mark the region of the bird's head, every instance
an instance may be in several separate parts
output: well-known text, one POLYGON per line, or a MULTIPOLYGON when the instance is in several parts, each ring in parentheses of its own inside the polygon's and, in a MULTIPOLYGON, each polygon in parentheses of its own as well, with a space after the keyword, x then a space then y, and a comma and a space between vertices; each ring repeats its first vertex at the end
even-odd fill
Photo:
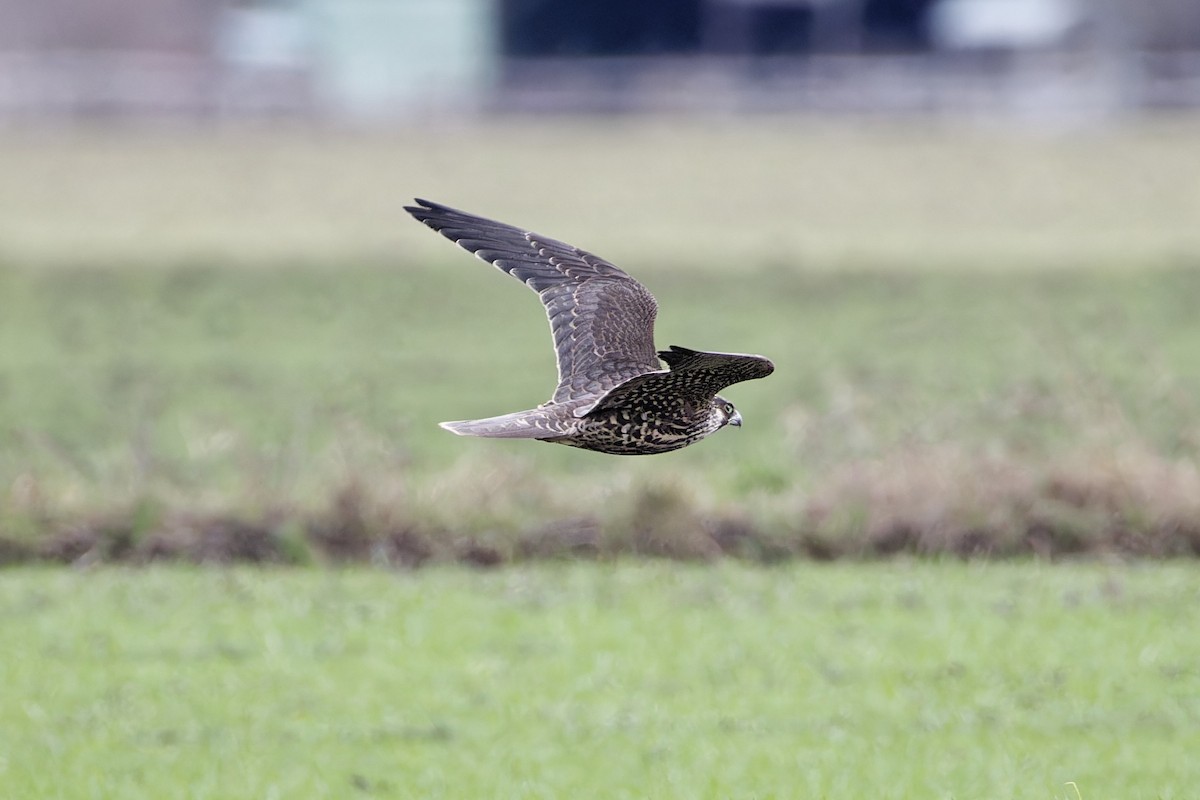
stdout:
POLYGON ((720 396, 715 396, 712 402, 714 412, 720 421, 720 427, 727 425, 738 427, 742 426, 742 418, 740 414, 732 403, 720 396))

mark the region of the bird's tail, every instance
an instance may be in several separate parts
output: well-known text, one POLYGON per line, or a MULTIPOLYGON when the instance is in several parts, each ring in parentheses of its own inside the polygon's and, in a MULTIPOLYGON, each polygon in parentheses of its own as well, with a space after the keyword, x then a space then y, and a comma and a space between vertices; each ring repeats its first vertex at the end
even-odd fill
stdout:
POLYGON ((551 416, 541 409, 531 409, 483 419, 441 422, 441 427, 458 435, 491 438, 547 439, 562 435, 563 431, 559 430, 554 424, 551 416))

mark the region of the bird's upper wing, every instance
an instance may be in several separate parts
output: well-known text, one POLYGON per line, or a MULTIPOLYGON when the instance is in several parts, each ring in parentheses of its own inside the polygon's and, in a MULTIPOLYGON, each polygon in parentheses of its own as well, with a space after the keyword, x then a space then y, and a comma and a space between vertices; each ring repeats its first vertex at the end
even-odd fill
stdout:
POLYGON ((657 309, 655 298, 643 285, 609 262, 563 242, 418 198, 418 206, 405 208, 415 218, 473 254, 517 278, 538 293, 548 316, 554 341, 559 381, 551 402, 599 396, 631 378, 660 368, 653 345, 653 327, 657 309))
POLYGON ((675 403, 697 406, 710 401, 719 392, 728 386, 739 382, 767 377, 775 370, 771 360, 755 355, 702 352, 671 345, 669 350, 657 353, 670 368, 633 377, 610 391, 592 405, 582 407, 574 413, 580 417, 625 405, 668 406, 675 403))

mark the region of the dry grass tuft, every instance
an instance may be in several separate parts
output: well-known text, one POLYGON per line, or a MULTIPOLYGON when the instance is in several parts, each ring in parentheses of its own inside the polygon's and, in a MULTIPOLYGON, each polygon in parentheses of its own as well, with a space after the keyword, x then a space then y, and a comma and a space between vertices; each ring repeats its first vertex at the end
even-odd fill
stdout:
POLYGON ((708 514, 699 501, 694 488, 677 479, 659 479, 631 490, 625 499, 623 511, 618 513, 610 522, 611 542, 627 541, 629 551, 635 555, 688 560, 710 560, 720 557, 724 552, 711 533, 708 514))
POLYGON ((955 448, 939 448, 909 452, 849 465, 837 471, 813 492, 800 522, 807 541, 819 543, 841 555, 887 556, 899 553, 951 553, 965 557, 1015 554, 1023 550, 1020 534, 1021 520, 1036 493, 1037 478, 1027 467, 1004 458, 991 457, 973 458, 955 448))
POLYGON ((15 518, 11 508, 0 532, 0 564, 44 561, 84 565, 97 562, 143 563, 162 560, 223 564, 369 563, 404 568, 454 562, 484 567, 535 559, 645 557, 709 562, 726 556, 768 564, 798 558, 820 560, 949 555, 961 558, 1057 557, 1108 554, 1153 558, 1200 556, 1200 471, 1192 460, 1167 458, 1141 447, 1095 449, 1047 463, 1006 454, 977 456, 952 446, 911 449, 842 466, 809 490, 757 496, 741 505, 719 506, 697 483, 675 475, 608 485, 594 480, 547 479, 523 461, 496 463, 469 461, 421 482, 410 476, 348 480, 318 510, 277 505, 262 513, 204 512, 145 499, 117 512, 77 513, 69 519, 15 518))
POLYGON ((1051 464, 1024 462, 1011 456, 970 457, 962 451, 945 448, 906 453, 846 466, 814 491, 801 520, 802 536, 817 557, 947 553, 963 557, 1007 557, 1031 554, 1047 557, 1108 551, 1148 557, 1164 557, 1200 554, 1200 473, 1193 462, 1168 460, 1142 448, 1083 454, 1051 464))
POLYGON ((1127 447, 1104 453, 1095 453, 1073 459, 1048 471, 1043 492, 1047 499, 1090 519, 1114 549, 1154 557, 1200 555, 1200 471, 1192 460, 1166 459, 1140 447, 1127 447))

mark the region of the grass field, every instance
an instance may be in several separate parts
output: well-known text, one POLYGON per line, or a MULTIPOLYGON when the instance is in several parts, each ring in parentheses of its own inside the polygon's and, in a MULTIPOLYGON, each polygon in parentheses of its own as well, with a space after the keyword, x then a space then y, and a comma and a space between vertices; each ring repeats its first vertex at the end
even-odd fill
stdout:
POLYGON ((129 508, 148 499, 165 507, 257 514, 266 509, 323 509, 342 486, 359 483, 420 522, 472 531, 526 527, 607 508, 636 506, 647 485, 707 512, 745 513, 764 524, 774 515, 799 515, 814 502, 860 502, 857 470, 909 470, 917 482, 895 489, 904 496, 937 492, 951 473, 968 464, 993 467, 1041 485, 1058 473, 1087 487, 1133 472, 1153 472, 1137 485, 1111 491, 1152 494, 1127 500, 1185 516, 1195 479, 1185 468, 1200 443, 1200 323, 1188 298, 1200 296, 1200 271, 1055 276, 853 275, 822 276, 741 272, 734 276, 706 275, 700 285, 671 273, 650 281, 664 301, 663 341, 768 353, 780 367, 776 377, 730 391, 749 422, 694 448, 654 460, 621 460, 525 442, 481 442, 450 437, 435 422, 533 406, 548 392, 554 369, 535 298, 465 258, 418 269, 400 264, 351 267, 335 276, 325 269, 290 267, 243 272, 198 267, 156 270, 8 270, 0 276, 0 291, 13 305, 0 323, 5 378, 0 400, 6 444, 0 456, 10 518, 36 521, 129 508), (704 297, 722 299, 714 314, 704 297))
POLYGON ((382 136, 327 132, 0 132, 0 563, 64 562, 76 570, 24 565, 0 571, 0 798, 194 797, 1187 798, 1200 783, 1200 640, 1193 636, 1200 580, 1189 562, 1135 558, 1200 554, 1200 153, 1196 120, 1082 131, 986 130, 934 125, 829 125, 760 119, 752 123, 660 120, 452 123, 382 136), (546 399, 554 374, 545 322, 531 293, 407 219, 400 207, 416 194, 531 227, 598 252, 633 271, 660 298, 659 343, 765 353, 778 364, 773 377, 730 390, 747 423, 673 455, 626 460, 538 444, 456 439, 435 422, 524 408, 546 399), (330 569, 109 567, 166 560, 344 565, 330 569))
POLYGON ((8 571, 0 579, 6 655, 0 661, 0 788, 11 798, 443 797, 782 798, 1077 798, 1119 797, 1187 798, 1199 783, 1200 641, 1194 636, 1200 579, 1191 567, 924 563, 763 568, 645 564, 545 566, 481 573, 454 568, 395 574, 371 571, 8 571))
POLYGON ((1193 300, 1200 295, 1200 160, 1186 122, 1072 133, 967 130, 923 125, 840 128, 787 122, 718 126, 660 121, 597 125, 512 123, 364 136, 331 133, 7 134, 0 155, 0 529, 16 559, 49 531, 68 540, 47 550, 71 560, 82 553, 163 552, 172 530, 197 527, 178 515, 231 516, 261 528, 287 560, 306 560, 306 530, 365 527, 371 537, 414 531, 428 553, 461 555, 456 536, 489 549, 493 560, 540 548, 546 530, 581 531, 588 551, 633 550, 706 557, 749 538, 757 554, 928 551, 1020 553, 1105 547, 1162 555, 1200 551, 1200 327, 1193 300), (434 423, 530 407, 548 396, 554 371, 544 318, 532 294, 409 220, 400 207, 418 193, 522 223, 598 251, 635 272, 660 298, 659 343, 768 354, 779 367, 774 377, 730 390, 748 423, 690 449, 648 460, 610 458, 533 443, 457 440, 434 423), (546 187, 580 187, 569 203, 546 187), (349 507, 353 519, 324 524, 349 507))

